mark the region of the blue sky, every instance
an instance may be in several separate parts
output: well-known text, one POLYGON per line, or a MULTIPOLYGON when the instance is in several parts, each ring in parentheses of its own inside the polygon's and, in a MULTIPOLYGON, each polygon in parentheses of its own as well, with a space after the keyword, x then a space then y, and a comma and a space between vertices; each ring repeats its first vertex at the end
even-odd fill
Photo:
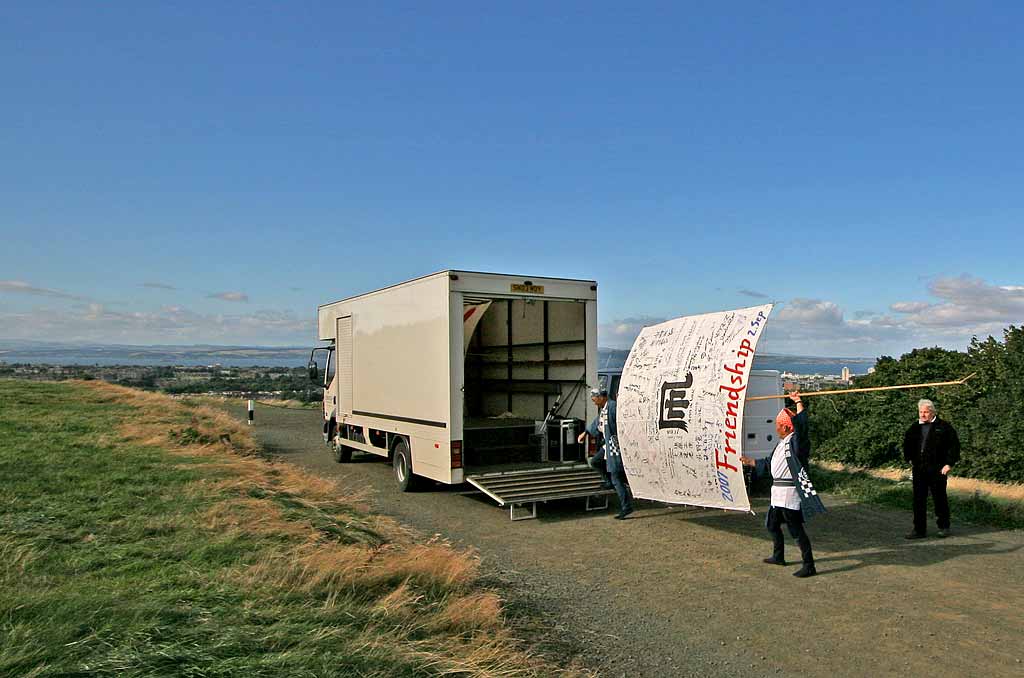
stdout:
POLYGON ((1019 264, 1024 218, 1024 57, 1020 47, 1021 3, 630 3, 110 3, 8 2, 0 13, 0 337, 137 343, 310 344, 316 304, 450 267, 599 280, 601 344, 627 347, 641 325, 668 317, 777 301, 762 349, 790 353, 875 357, 929 344, 963 348, 969 340, 1024 321, 1024 275, 1019 264))

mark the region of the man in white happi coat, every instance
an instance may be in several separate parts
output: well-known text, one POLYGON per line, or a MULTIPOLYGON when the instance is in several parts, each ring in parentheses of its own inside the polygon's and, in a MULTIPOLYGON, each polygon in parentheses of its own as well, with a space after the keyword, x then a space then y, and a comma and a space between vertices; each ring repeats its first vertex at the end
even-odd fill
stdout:
POLYGON ((786 565, 784 554, 784 538, 782 532, 782 523, 786 524, 791 535, 800 547, 803 565, 793 576, 803 578, 813 576, 816 572, 810 540, 804 527, 803 503, 814 503, 810 510, 816 513, 821 505, 806 476, 807 455, 803 455, 799 448, 798 438, 794 433, 793 418, 788 409, 782 409, 775 420, 776 431, 780 439, 769 458, 758 460, 742 455, 741 462, 748 466, 756 466, 758 473, 770 472, 772 477, 771 504, 766 520, 766 527, 773 539, 773 555, 764 559, 765 564, 786 565), (810 494, 798 492, 799 482, 805 482, 810 494))

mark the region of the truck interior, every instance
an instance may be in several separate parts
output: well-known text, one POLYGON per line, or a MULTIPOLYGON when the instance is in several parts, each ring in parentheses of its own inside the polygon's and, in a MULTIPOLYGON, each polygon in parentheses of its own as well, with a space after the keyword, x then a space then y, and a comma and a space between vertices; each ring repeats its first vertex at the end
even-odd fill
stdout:
POLYGON ((467 473, 486 467, 523 468, 533 465, 580 461, 586 454, 576 439, 583 428, 589 396, 586 380, 586 307, 584 303, 570 300, 499 299, 472 298, 464 298, 465 320, 470 335, 465 344, 463 452, 467 473), (482 312, 474 329, 469 327, 471 315, 482 312))

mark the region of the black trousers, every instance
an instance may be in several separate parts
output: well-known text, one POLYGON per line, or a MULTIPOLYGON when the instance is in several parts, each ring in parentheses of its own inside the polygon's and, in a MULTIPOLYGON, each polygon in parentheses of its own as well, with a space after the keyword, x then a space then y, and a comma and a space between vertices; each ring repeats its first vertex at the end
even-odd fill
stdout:
POLYGON ((913 471, 913 497, 914 531, 923 535, 927 533, 927 496, 931 492, 935 508, 937 527, 943 530, 950 528, 950 513, 947 495, 947 477, 938 470, 914 466, 913 471))
POLYGON ((782 523, 787 524, 791 536, 796 540, 801 552, 802 562, 809 565, 814 563, 810 540, 804 527, 804 520, 802 511, 773 506, 769 510, 765 525, 773 539, 773 557, 778 561, 784 561, 784 539, 782 531, 782 523))

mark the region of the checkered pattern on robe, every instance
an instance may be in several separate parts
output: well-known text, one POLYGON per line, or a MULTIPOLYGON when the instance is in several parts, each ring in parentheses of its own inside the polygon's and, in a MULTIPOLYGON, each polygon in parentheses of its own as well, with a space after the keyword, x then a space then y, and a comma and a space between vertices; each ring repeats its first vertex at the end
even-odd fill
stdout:
POLYGON ((608 420, 609 415, 607 402, 600 412, 598 430, 605 436, 604 447, 607 455, 616 456, 621 456, 618 440, 616 435, 607 436, 608 420))
POLYGON ((826 512, 824 505, 813 486, 806 470, 787 445, 785 451, 786 459, 793 477, 796 481, 796 490, 800 499, 801 511, 805 519, 809 519, 818 514, 826 512))

